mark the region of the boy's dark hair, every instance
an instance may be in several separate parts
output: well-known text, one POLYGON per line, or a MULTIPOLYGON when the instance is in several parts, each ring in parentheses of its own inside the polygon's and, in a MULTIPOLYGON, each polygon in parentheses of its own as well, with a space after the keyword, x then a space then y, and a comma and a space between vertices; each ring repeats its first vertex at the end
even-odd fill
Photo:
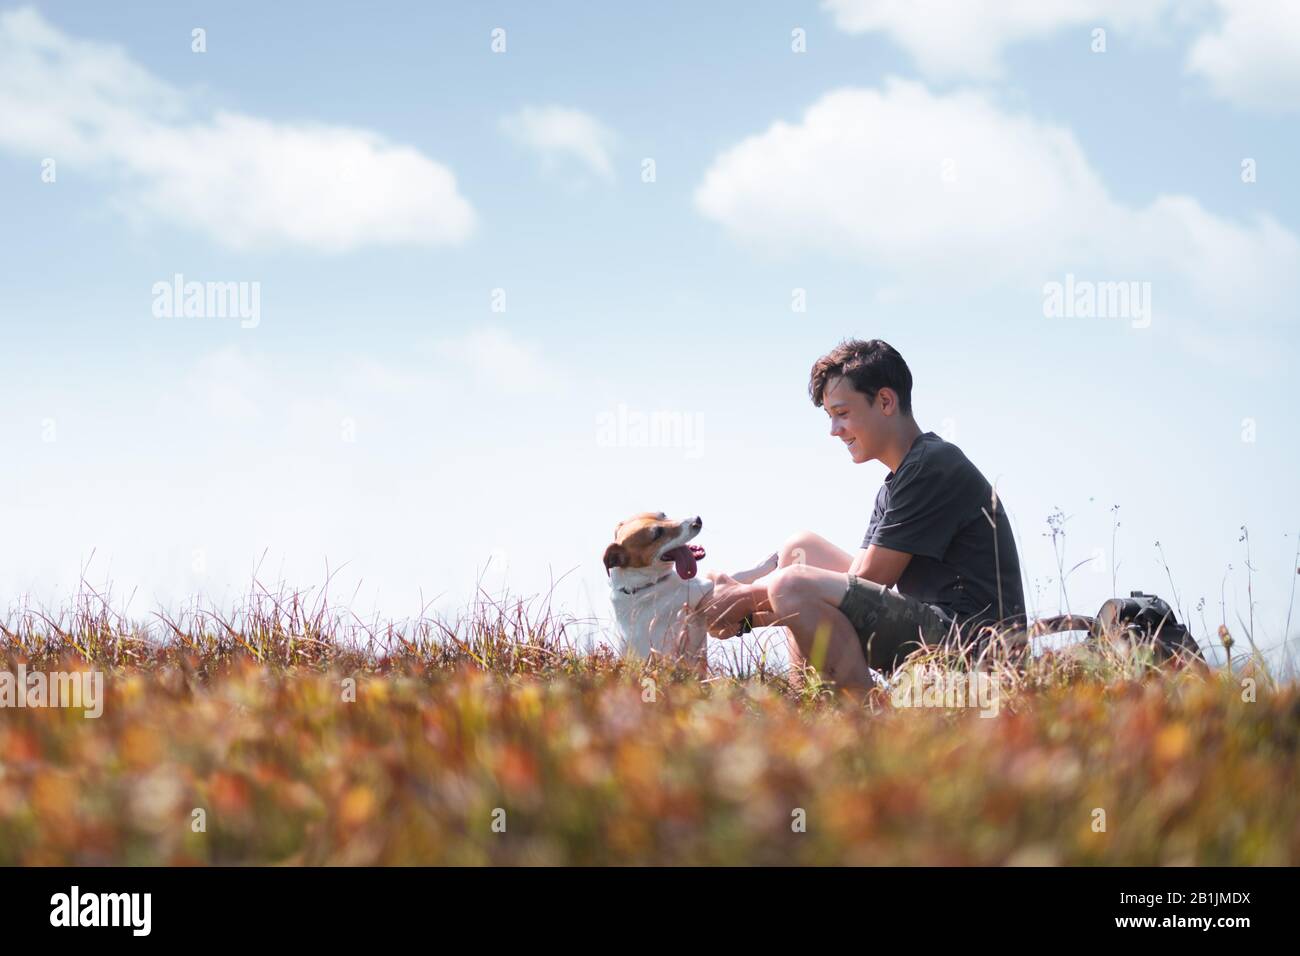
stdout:
POLYGON ((906 363, 898 351, 884 341, 877 339, 866 341, 852 339, 842 341, 834 350, 818 359, 812 367, 809 390, 814 405, 821 408, 828 379, 841 376, 847 378, 856 390, 866 395, 869 403, 873 403, 880 388, 889 387, 897 394, 900 410, 911 416, 911 398, 912 376, 906 363))

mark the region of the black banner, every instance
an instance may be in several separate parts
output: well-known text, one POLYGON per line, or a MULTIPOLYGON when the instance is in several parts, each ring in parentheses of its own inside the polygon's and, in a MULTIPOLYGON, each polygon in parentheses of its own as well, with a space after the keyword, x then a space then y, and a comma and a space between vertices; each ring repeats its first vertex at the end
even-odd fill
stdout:
POLYGON ((1031 933, 1040 941, 1137 936, 1183 938, 1191 934, 1228 943, 1262 930, 1280 931, 1291 925, 1284 909, 1293 908, 1294 873, 1287 869, 1161 868, 853 869, 539 869, 329 868, 53 869, 1 869, 7 941, 55 941, 72 933, 83 943, 98 937, 129 945, 139 941, 243 943, 284 938, 298 944, 342 945, 350 941, 373 943, 377 933, 418 930, 423 938, 440 926, 457 935, 476 926, 496 940, 515 931, 526 936, 622 921, 628 930, 642 921, 712 925, 740 938, 753 935, 767 940, 774 931, 827 930, 847 921, 868 935, 900 929, 919 943, 951 939, 975 943, 1031 933))

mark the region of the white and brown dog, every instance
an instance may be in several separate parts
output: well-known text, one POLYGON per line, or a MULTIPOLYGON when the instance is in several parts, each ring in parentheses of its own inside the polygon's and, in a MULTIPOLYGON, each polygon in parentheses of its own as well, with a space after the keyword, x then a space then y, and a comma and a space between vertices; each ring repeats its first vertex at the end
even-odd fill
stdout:
MULTIPOLYGON (((652 652, 672 658, 682 656, 703 662, 707 641, 707 622, 703 612, 713 591, 714 581, 698 578, 698 562, 706 556, 703 548, 691 542, 702 530, 702 520, 699 516, 679 521, 669 520, 664 513, 646 513, 631 516, 616 527, 613 542, 605 549, 604 562, 610 581, 612 603, 626 654, 648 658, 652 652)), ((750 583, 776 566, 775 554, 759 567, 731 576, 743 583, 750 583)))

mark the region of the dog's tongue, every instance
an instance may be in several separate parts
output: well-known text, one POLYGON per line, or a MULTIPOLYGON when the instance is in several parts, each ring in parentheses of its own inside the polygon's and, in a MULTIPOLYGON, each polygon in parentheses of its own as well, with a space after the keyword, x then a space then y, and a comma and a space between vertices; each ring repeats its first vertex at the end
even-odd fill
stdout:
POLYGON ((663 553, 663 557, 673 561, 676 571, 680 578, 688 580, 694 577, 697 572, 697 561, 705 556, 705 552, 703 548, 697 545, 684 545, 663 553))

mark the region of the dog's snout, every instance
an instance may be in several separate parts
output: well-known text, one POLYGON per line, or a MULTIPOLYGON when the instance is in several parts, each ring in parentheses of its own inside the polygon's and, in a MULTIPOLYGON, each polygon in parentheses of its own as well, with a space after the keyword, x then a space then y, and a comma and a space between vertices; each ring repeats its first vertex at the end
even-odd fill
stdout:
POLYGON ((691 521, 690 526, 691 528, 698 531, 698 530, 702 529, 702 520, 698 515, 691 521))

